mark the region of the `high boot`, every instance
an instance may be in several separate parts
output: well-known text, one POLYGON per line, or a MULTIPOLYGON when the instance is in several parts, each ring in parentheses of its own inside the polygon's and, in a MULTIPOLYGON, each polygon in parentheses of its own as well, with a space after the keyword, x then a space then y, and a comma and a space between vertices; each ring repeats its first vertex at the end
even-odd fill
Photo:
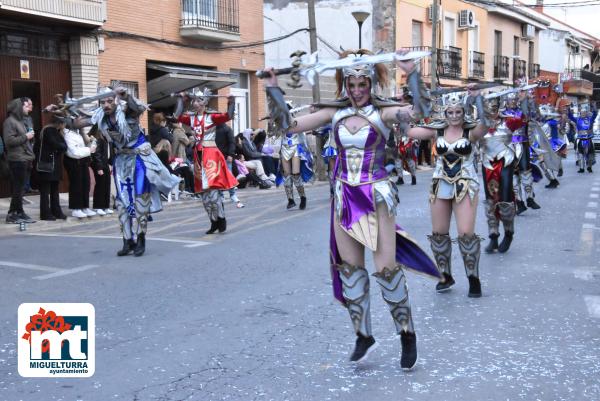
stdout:
POLYGON ((137 242, 135 247, 134 254, 137 257, 141 256, 144 254, 145 250, 145 233, 140 233, 137 238, 137 242))
POLYGON ((397 331, 401 336, 402 353, 401 360, 401 369, 411 369, 416 364, 417 356, 416 338, 413 323, 405 275, 400 264, 396 264, 392 269, 386 267, 380 272, 373 274, 380 286, 383 298, 388 305, 397 331))
POLYGON ((300 198, 300 202, 299 209, 301 210, 305 210, 307 205, 307 200, 306 196, 301 196, 300 198))
POLYGON ((293 174, 292 177, 293 184, 295 185, 297 190, 300 197, 300 202, 299 209, 303 211, 306 207, 307 200, 304 187, 304 183, 301 178, 302 177, 298 174, 293 174))
POLYGON ((503 224, 504 228, 505 235, 503 239, 498 248, 498 251, 501 253, 508 251, 512 242, 514 231, 514 224, 515 210, 513 202, 499 202, 498 207, 500 218, 503 224))
POLYGON ((535 210, 541 208, 535 201, 533 197, 529 197, 528 199, 527 197, 527 207, 528 207, 535 210))
POLYGON ((217 223, 219 233, 222 233, 226 231, 226 226, 227 226, 226 222, 226 218, 222 217, 224 218, 219 217, 217 223))
POLYGON ((355 348, 350 358, 351 362, 358 362, 366 359, 369 354, 377 345, 372 337, 370 315, 369 275, 365 268, 358 266, 354 266, 344 262, 336 266, 342 283, 342 290, 346 305, 348 311, 357 336, 355 348))
POLYGON ((211 220, 211 226, 209 230, 205 232, 207 233, 205 234, 212 234, 216 232, 219 228, 219 220, 211 220))
POLYGON ((451 274, 451 261, 452 243, 449 234, 443 234, 431 233, 433 234, 428 236, 433 254, 438 268, 442 275, 440 282, 436 286, 436 292, 444 292, 449 290, 451 286, 455 284, 455 282, 451 274))
POLYGON ((485 252, 488 253, 493 253, 498 250, 499 245, 498 242, 499 234, 494 233, 489 235, 490 241, 486 247, 485 248, 485 252))
POLYGON ((285 192, 288 199, 288 203, 286 207, 288 209, 290 209, 296 206, 293 195, 293 185, 292 176, 287 176, 286 178, 285 176, 283 187, 284 185, 285 192))
POLYGON ((498 248, 499 226, 499 222, 496 213, 497 205, 495 201, 491 199, 487 199, 485 202, 486 207, 485 210, 489 233, 490 241, 488 245, 485 249, 486 253, 491 253, 495 252, 498 248))
POLYGON ((481 286, 479 278, 479 267, 481 240, 476 234, 465 234, 458 237, 457 240, 464 264, 466 274, 469 281, 469 288, 468 297, 476 298, 481 297, 481 286))
POLYGON ((412 176, 411 179, 411 185, 416 185, 417 181, 416 183, 416 176, 412 176))
POLYGON ((119 251, 117 252, 117 256, 125 256, 133 252, 136 246, 136 242, 132 239, 127 239, 123 238, 123 248, 119 251))

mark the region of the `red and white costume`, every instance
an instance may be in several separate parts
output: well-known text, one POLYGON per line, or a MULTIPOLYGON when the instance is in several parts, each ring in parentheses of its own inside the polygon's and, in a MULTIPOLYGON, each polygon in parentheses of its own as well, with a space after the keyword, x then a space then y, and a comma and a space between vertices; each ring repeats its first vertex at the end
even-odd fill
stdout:
POLYGON ((202 192, 210 189, 227 190, 233 188, 239 184, 228 168, 224 156, 217 147, 215 142, 216 130, 216 126, 220 124, 225 123, 231 119, 228 113, 203 113, 202 115, 194 114, 184 114, 179 117, 179 122, 188 125, 194 130, 196 142, 194 146, 194 189, 196 193, 202 192))

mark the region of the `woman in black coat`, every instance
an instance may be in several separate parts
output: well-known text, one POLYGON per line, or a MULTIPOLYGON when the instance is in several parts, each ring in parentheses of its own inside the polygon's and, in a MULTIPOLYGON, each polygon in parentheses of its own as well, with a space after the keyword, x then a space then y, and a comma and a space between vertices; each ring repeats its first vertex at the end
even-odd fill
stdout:
POLYGON ((95 183, 93 194, 93 208, 98 215, 112 214, 113 210, 110 208, 111 186, 111 172, 110 168, 113 159, 113 155, 111 145, 102 135, 97 129, 95 125, 89 135, 96 140, 97 146, 96 152, 91 154, 91 167, 94 173, 95 183))
POLYGON ((63 132, 65 125, 64 121, 59 117, 54 116, 51 123, 43 128, 36 143, 36 164, 40 161, 50 162, 52 167, 50 171, 38 171, 37 174, 39 184, 40 196, 40 219, 53 221, 57 219, 66 219, 66 215, 62 211, 59 200, 59 193, 58 189, 59 183, 62 179, 63 163, 63 155, 67 149, 67 145, 64 139, 63 132))

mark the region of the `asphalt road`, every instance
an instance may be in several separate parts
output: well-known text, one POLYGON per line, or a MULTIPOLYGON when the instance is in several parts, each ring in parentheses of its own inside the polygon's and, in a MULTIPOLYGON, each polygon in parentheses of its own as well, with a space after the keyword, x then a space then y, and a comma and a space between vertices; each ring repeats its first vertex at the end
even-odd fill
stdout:
MULTIPOLYGON (((409 373, 399 369, 399 338, 395 335, 391 317, 376 288, 371 293, 374 336, 381 345, 365 363, 355 366, 346 361, 355 341, 347 312, 332 298, 328 262, 328 186, 308 186, 309 209, 286 211, 283 190, 240 192, 245 209, 226 205, 229 225, 226 234, 206 236, 207 219, 199 201, 184 201, 158 214, 150 225, 147 252, 142 258, 114 256, 121 244, 115 218, 97 218, 93 221, 32 225, 23 233, 5 230, 0 237, 2 297, 0 310, 0 400, 464 400, 600 400, 600 296, 599 233, 600 173, 578 175, 572 159, 568 160, 559 188, 551 191, 536 184, 536 198, 543 209, 529 210, 517 218, 515 240, 508 254, 481 255, 482 299, 467 299, 467 283, 457 245, 453 250, 453 269, 457 284, 450 293, 436 294, 433 281, 407 273, 419 348, 419 365, 409 373), (96 373, 86 379, 24 378, 17 373, 17 307, 23 302, 90 302, 96 309, 96 373)), ((427 200, 431 172, 419 172, 417 186, 403 185, 397 221, 429 252, 426 236, 431 230, 427 200)), ((481 203, 478 213, 477 233, 488 237, 481 203)))

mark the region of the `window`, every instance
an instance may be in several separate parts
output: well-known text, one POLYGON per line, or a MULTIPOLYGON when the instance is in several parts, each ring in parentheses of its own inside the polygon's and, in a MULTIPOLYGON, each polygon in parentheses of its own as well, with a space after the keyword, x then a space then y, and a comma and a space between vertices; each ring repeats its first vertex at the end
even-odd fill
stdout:
POLYGON ((412 23, 412 46, 414 47, 418 47, 423 46, 422 29, 422 22, 413 20, 412 23))
POLYGON ((182 5, 183 20, 193 24, 198 20, 204 20, 215 21, 217 13, 216 10, 217 7, 216 0, 183 0, 182 5))
POLYGON ((519 46, 520 44, 520 39, 518 36, 514 36, 513 43, 513 55, 515 56, 519 56, 520 52, 519 46))
POLYGON ((528 54, 528 59, 529 63, 534 63, 535 59, 534 54, 534 42, 530 41, 529 43, 528 54))
POLYGON ((456 39, 456 22, 454 18, 446 17, 444 19, 444 38, 443 36, 444 46, 447 48, 455 45, 456 39))
POLYGON ((495 30, 497 31, 494 31, 494 53, 497 57, 498 56, 502 55, 502 33, 503 32, 495 30))
POLYGON ((117 86, 122 86, 126 88, 127 88, 129 94, 133 95, 135 98, 139 98, 139 87, 138 82, 126 81, 111 80, 110 84, 113 89, 117 86))

